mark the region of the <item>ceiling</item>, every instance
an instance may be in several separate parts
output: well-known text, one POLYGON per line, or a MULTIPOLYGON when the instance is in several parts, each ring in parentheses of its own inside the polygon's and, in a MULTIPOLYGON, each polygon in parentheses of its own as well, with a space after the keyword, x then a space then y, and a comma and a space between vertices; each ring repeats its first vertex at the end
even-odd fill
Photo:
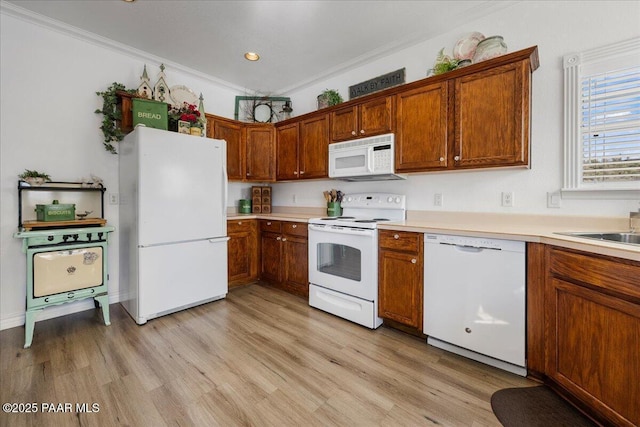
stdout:
POLYGON ((511 5, 514 1, 348 1, 273 1, 259 0, 251 1, 137 0, 132 3, 115 0, 7 0, 5 2, 85 31, 113 40, 205 74, 239 88, 265 94, 283 94, 398 50, 448 31, 454 22, 456 27, 511 5), (248 62, 243 56, 246 51, 258 52, 262 58, 256 62, 248 62))

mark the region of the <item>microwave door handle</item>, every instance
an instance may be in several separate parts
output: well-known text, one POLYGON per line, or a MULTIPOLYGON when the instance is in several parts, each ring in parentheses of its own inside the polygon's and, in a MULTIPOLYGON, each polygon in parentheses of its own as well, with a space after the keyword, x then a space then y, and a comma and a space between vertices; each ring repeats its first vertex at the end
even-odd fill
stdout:
POLYGON ((374 151, 373 147, 369 146, 368 148, 367 146, 367 169, 369 173, 373 173, 374 171, 374 151))

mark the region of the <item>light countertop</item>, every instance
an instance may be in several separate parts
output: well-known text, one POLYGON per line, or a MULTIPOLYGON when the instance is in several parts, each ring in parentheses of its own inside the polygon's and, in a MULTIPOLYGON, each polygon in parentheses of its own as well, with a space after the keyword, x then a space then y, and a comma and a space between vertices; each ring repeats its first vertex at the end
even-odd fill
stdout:
MULTIPOLYGON (((620 217, 613 218, 607 217, 559 216, 512 214, 460 212, 408 211, 406 220, 379 224, 378 229, 429 233, 450 234, 541 243, 636 261, 640 261, 640 246, 628 244, 603 241, 563 235, 555 233, 580 231, 599 232, 613 232, 628 231, 628 218, 620 217)), ((228 220, 251 219, 268 219, 286 221, 306 222, 312 218, 325 216, 326 210, 319 208, 298 208, 274 207, 275 212, 270 214, 246 214, 228 213, 228 220)))

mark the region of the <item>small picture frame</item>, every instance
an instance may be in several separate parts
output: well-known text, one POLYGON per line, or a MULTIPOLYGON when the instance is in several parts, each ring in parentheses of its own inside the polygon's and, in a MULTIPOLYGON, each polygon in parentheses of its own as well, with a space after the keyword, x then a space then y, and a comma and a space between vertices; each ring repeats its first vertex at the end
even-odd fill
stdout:
POLYGON ((178 133, 190 134, 190 122, 186 121, 178 120, 178 133))

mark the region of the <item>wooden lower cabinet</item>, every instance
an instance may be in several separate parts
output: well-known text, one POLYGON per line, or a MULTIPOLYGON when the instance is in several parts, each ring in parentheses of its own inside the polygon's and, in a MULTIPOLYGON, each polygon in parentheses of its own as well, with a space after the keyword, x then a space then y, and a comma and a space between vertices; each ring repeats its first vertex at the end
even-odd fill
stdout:
POLYGON ((258 225, 257 220, 231 220, 227 221, 227 230, 229 238, 228 245, 228 276, 229 288, 242 285, 256 281, 258 278, 258 260, 259 256, 258 249, 258 225))
POLYGON ((379 286, 378 315, 383 318, 414 328, 418 331, 422 331, 423 321, 423 270, 424 266, 423 247, 423 233, 404 232, 388 230, 379 230, 379 274, 378 278, 379 286))
POLYGON ((260 220, 261 240, 261 279, 278 288, 299 296, 308 297, 308 231, 306 223, 264 220, 260 220))
POLYGON ((620 426, 640 426, 640 262, 595 255, 549 246, 547 250, 547 263, 548 271, 545 288, 546 358, 545 373, 551 385, 600 422, 620 426))

